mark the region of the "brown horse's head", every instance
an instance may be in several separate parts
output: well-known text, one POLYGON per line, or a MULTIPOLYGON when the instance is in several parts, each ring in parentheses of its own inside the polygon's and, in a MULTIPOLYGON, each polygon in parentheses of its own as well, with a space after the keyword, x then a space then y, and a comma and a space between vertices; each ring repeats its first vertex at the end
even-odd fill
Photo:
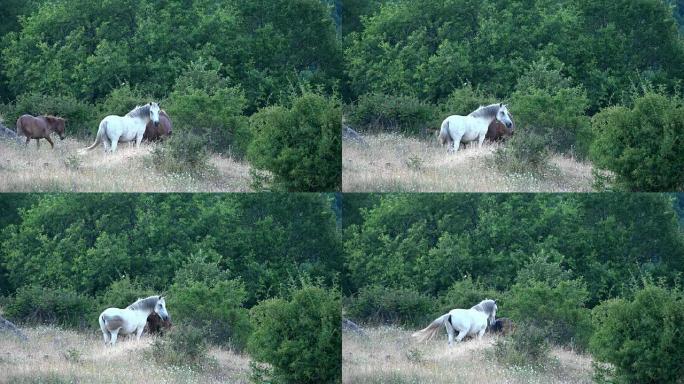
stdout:
POLYGON ((162 319, 157 313, 153 312, 148 316, 146 326, 148 333, 153 334, 162 334, 166 330, 171 328, 172 324, 170 317, 166 320, 162 320, 162 319))
POLYGON ((58 134, 62 141, 65 137, 65 126, 66 120, 62 118, 53 116, 45 116, 45 121, 49 124, 50 129, 58 134))
POLYGON ((510 137, 514 134, 515 128, 515 123, 511 114, 509 113, 511 120, 512 126, 508 127, 503 123, 495 118, 488 126, 488 130, 485 137, 489 140, 494 141, 502 141, 510 137))

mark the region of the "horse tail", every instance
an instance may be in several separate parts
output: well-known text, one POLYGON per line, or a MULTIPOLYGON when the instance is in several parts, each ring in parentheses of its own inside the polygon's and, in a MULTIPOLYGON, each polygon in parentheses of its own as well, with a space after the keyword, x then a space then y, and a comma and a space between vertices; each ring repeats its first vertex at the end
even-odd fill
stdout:
POLYGON ((92 145, 86 148, 86 150, 91 150, 97 147, 102 141, 102 136, 104 133, 106 129, 107 125, 107 121, 103 120, 100 124, 98 130, 95 141, 92 145))
POLYGON ((450 315, 448 312, 447 314, 440 316, 429 325, 425 328, 412 334, 412 337, 416 338, 420 342, 428 341, 434 337, 439 331, 442 326, 448 321, 449 321, 450 315))
POLYGON ((442 146, 446 144, 450 141, 450 136, 448 131, 449 129, 449 123, 448 119, 445 119, 442 124, 440 130, 438 138, 439 141, 442 146))

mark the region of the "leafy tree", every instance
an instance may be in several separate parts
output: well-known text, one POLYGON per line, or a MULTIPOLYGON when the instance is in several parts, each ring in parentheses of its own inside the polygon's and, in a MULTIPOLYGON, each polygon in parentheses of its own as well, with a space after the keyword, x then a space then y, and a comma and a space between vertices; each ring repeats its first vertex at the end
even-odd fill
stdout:
POLYGON ((341 320, 339 291, 305 283, 299 288, 293 288, 287 298, 273 298, 260 303, 252 309, 250 313, 254 330, 249 340, 248 349, 255 360, 268 363, 272 366, 272 374, 274 382, 291 383, 332 383, 341 382, 341 320))
POLYGON ((636 191, 669 191, 684 190, 684 156, 684 103, 682 99, 649 92, 643 96, 636 99, 633 108, 621 107, 611 107, 594 116, 592 123, 596 138, 591 147, 591 153, 597 167, 609 170, 614 173, 616 186, 621 189, 636 191))
POLYGON ((594 358, 613 365, 616 382, 651 382, 674 383, 681 381, 683 367, 681 362, 684 357, 684 348, 680 325, 684 319, 684 298, 679 290, 670 290, 657 286, 647 285, 632 298, 619 298, 606 301, 594 309, 592 317, 596 330, 591 340, 591 348, 594 358))
POLYGON ((341 107, 339 99, 308 92, 294 99, 290 108, 279 106, 265 108, 251 117, 250 122, 253 137, 248 150, 248 158, 255 168, 269 171, 272 175, 272 185, 275 189, 291 191, 305 191, 338 190, 341 185, 341 107))

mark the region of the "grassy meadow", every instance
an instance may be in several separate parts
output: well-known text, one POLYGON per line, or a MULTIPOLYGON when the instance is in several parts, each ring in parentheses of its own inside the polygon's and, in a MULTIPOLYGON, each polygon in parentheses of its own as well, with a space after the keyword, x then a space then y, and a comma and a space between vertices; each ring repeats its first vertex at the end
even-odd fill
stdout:
POLYGON ((20 145, 0 139, 0 192, 194 192, 246 192, 251 190, 250 167, 248 163, 213 153, 208 160, 209 166, 205 175, 169 173, 161 171, 156 167, 151 153, 158 144, 144 143, 138 149, 132 144, 121 144, 115 153, 104 153, 101 146, 91 151, 83 150, 92 143, 68 137, 62 141, 54 135, 55 146, 54 151, 45 140, 41 140, 40 148, 36 148, 35 139, 28 146, 20 145))
POLYGON ((551 353, 553 362, 542 368, 505 367, 495 362, 489 355, 498 336, 485 335, 481 340, 471 339, 448 348, 445 333, 427 343, 420 344, 411 339, 412 331, 393 326, 364 329, 364 335, 348 332, 343 333, 342 355, 343 361, 343 383, 392 383, 396 384, 421 383, 445 384, 464 383, 592 383, 592 360, 589 356, 577 354, 573 351, 554 347, 551 353))
POLYGON ((0 339, 0 383, 142 383, 249 383, 250 359, 246 354, 237 354, 232 351, 214 347, 209 350, 211 365, 205 369, 197 370, 186 368, 161 366, 154 363, 146 354, 152 346, 155 337, 144 335, 139 342, 132 337, 122 340, 113 347, 104 347, 101 335, 94 332, 85 333, 48 326, 41 326, 22 330, 29 338, 29 342, 23 342, 15 337, 4 333, 0 339))
POLYGON ((591 164, 579 161, 567 155, 552 154, 546 172, 542 174, 528 174, 503 173, 494 166, 493 153, 502 144, 494 143, 485 143, 481 149, 475 144, 460 150, 455 154, 447 154, 445 147, 441 147, 433 137, 427 139, 396 134, 377 134, 363 137, 367 146, 351 141, 344 141, 342 146, 343 158, 343 191, 348 192, 557 192, 585 192, 592 191, 593 178, 591 164))

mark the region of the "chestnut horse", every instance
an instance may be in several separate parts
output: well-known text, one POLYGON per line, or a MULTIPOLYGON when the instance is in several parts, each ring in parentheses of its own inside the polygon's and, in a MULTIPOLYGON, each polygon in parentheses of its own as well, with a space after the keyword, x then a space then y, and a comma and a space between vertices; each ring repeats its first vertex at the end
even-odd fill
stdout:
POLYGON ((65 136, 65 119, 49 115, 36 117, 26 114, 18 118, 16 123, 17 133, 18 136, 23 135, 26 137, 26 146, 31 139, 36 139, 38 149, 39 147, 39 140, 42 138, 46 139, 54 150, 54 144, 50 137, 50 133, 54 131, 58 134, 61 140, 63 140, 65 136))
POLYGON ((489 330, 494 333, 499 333, 505 336, 515 331, 515 323, 511 319, 504 317, 495 320, 490 326, 489 330))
POLYGON ((163 334, 164 331, 171 328, 172 324, 170 316, 165 320, 160 317, 156 312, 152 312, 147 318, 147 322, 145 326, 145 331, 149 334, 163 334))
POLYGON ((515 127, 515 123, 512 116, 509 111, 509 115, 512 125, 508 127, 500 121, 495 119, 489 124, 487 132, 484 138, 490 141, 503 141, 511 137, 514 133, 515 127))
POLYGON ((143 137, 143 140, 152 141, 159 141, 172 134, 172 123, 168 115, 164 110, 160 110, 159 115, 159 122, 157 126, 151 121, 147 123, 143 137))

